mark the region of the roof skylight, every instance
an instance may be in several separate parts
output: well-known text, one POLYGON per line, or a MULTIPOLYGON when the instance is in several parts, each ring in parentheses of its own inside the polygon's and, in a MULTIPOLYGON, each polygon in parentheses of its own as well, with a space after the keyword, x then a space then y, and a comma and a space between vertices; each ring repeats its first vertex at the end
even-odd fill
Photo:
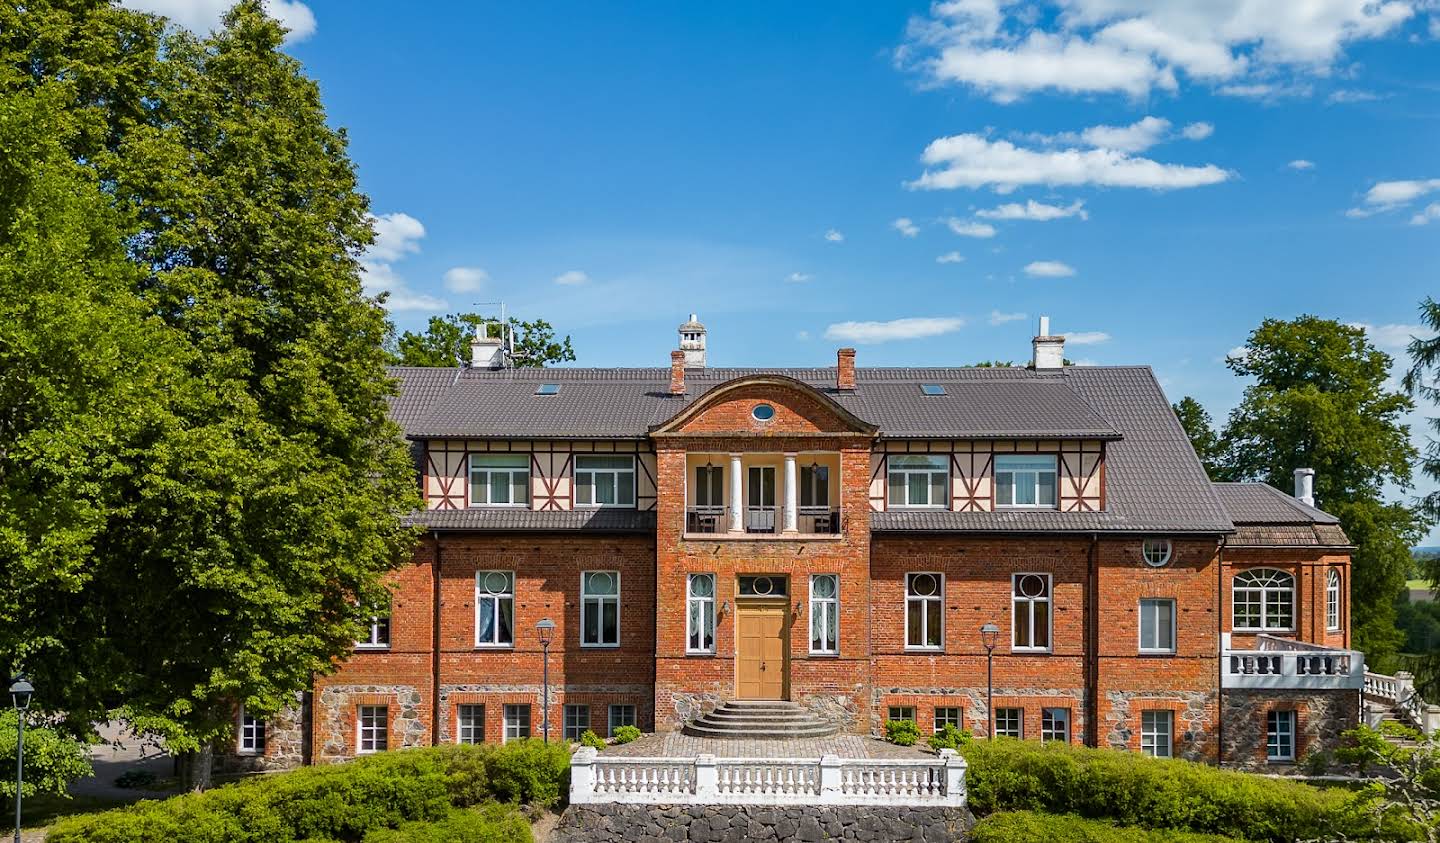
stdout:
POLYGON ((541 383, 536 390, 534 394, 543 396, 552 395, 556 395, 560 390, 560 385, 555 383, 541 383))
POLYGON ((922 383, 919 388, 923 394, 929 396, 934 396, 945 395, 946 391, 943 385, 931 383, 922 383))

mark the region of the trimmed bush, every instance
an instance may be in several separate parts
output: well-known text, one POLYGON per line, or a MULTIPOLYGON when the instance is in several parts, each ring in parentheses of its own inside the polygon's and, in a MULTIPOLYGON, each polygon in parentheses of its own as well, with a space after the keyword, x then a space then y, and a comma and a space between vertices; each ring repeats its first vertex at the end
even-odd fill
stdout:
POLYGON ((948 749, 958 749, 974 740, 972 734, 969 730, 960 729, 950 723, 946 723, 939 732, 928 738, 928 744, 933 750, 948 749))
POLYGON ((1118 827, 1102 821, 1086 819, 1070 815, 1058 815, 1021 811, 994 814, 981 821, 973 828, 970 839, 971 843, 1031 843, 1038 840, 1047 843, 1225 843, 1233 838, 1170 830, 1153 830, 1131 827, 1118 827))
POLYGON ((607 745, 604 739, 600 738, 596 733, 588 729, 581 734, 580 742, 583 746, 590 747, 599 750, 605 749, 607 745))
POLYGON ((1109 820, 1119 825, 1201 832, 1243 839, 1284 842, 1300 839, 1333 839, 1343 834, 1364 840, 1374 826, 1360 817, 1360 797, 1353 793, 1218 769, 1200 763, 1152 758, 1129 752, 1080 748, 1060 743, 999 739, 973 742, 960 750, 968 762, 967 780, 971 810, 980 815, 1003 811, 1031 810, 1109 820))
POLYGON ((554 805, 568 788, 570 754, 565 746, 534 739, 523 739, 508 743, 491 754, 486 767, 491 793, 499 800, 546 806, 554 805))
POLYGON ((627 744, 641 737, 641 732, 638 727, 630 725, 617 727, 613 732, 613 737, 616 744, 627 744))
POLYGON ((885 738, 890 743, 901 746, 913 746, 920 737, 920 730, 913 720, 902 720, 896 721, 886 720, 884 724, 885 738))
POLYGON ((512 806, 492 804, 480 810, 455 811, 440 821, 407 823, 396 829, 383 829, 370 832, 363 839, 363 843, 531 843, 532 836, 529 824, 512 806))

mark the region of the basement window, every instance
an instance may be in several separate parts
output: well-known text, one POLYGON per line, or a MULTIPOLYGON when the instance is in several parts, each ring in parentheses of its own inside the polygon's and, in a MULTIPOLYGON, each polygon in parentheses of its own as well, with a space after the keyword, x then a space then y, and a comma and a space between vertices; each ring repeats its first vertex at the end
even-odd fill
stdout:
POLYGON ((922 383, 920 386, 921 393, 928 396, 941 396, 946 395, 946 391, 943 385, 931 383, 922 383))
POLYGON ((535 391, 535 395, 544 396, 556 395, 560 390, 560 385, 555 383, 541 383, 535 391))

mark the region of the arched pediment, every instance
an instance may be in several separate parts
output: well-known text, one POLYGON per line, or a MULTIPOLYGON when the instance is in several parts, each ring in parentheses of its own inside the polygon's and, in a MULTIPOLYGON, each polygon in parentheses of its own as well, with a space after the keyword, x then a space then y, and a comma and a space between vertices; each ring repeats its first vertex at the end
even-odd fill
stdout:
POLYGON ((788 376, 762 374, 740 377, 715 386, 690 403, 665 422, 650 427, 653 436, 731 435, 849 435, 874 436, 879 427, 859 418, 830 396, 810 385, 788 376), (759 418, 755 408, 767 405, 771 411, 770 418, 759 418))

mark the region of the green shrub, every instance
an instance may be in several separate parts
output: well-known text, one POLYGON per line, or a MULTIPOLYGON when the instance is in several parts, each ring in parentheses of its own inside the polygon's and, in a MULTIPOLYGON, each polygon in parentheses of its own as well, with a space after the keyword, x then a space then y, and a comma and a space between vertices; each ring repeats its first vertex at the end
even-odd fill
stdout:
POLYGON ((363 843, 531 843, 532 837, 529 824, 512 806, 491 804, 479 810, 455 811, 440 821, 407 823, 395 829, 383 829, 372 831, 363 838, 363 843))
POLYGON ((560 744, 550 744, 534 739, 521 739, 496 748, 488 757, 486 768, 491 792, 497 799, 545 806, 554 805, 568 788, 570 755, 567 748, 560 744))
POLYGON ((1153 830, 1131 827, 1118 827, 1102 821, 1085 819, 1071 815, 1044 814, 1026 811, 993 814, 976 824, 970 838, 971 843, 1030 843, 1035 840, 1050 843, 1221 843, 1233 839, 1228 837, 1169 830, 1153 830))
POLYGON ((928 738, 928 743, 931 748, 936 750, 945 749, 957 749, 970 743, 973 737, 970 731, 960 729, 949 723, 945 723, 939 732, 928 738))
POLYGON ((973 742, 960 750, 969 763, 967 778, 971 810, 980 815, 1001 811, 1032 810, 1110 820, 1118 825, 1193 831, 1259 840, 1333 839, 1343 834, 1363 838, 1374 826, 1359 817, 1358 797, 1353 793, 1218 769, 1200 763, 1150 758, 1135 753, 1074 747, 1058 742, 1043 743, 1002 739, 973 742))
POLYGON ((599 750, 605 749, 607 745, 604 739, 600 738, 596 733, 588 729, 581 734, 580 743, 584 746, 590 747, 599 750))
POLYGON ((888 742, 901 746, 913 746, 920 737, 920 730, 913 720, 904 720, 894 721, 886 720, 884 724, 885 738, 888 742))
POLYGON ((627 744, 641 737, 641 732, 639 728, 631 725, 624 725, 613 730, 612 736, 616 744, 627 744))

